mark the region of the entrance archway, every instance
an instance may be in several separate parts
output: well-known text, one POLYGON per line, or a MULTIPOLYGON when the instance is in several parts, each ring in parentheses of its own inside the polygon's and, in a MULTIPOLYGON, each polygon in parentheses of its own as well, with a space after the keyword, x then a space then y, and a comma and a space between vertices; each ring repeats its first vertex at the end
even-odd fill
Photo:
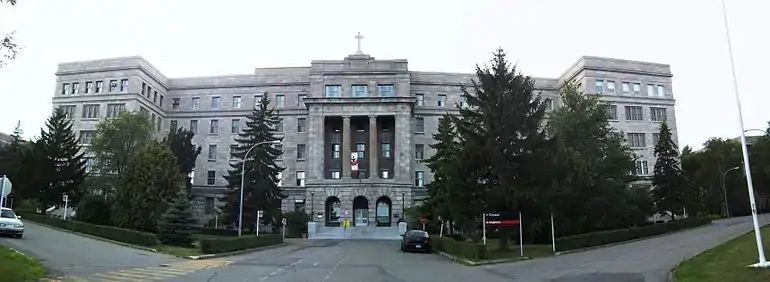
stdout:
POLYGON ((369 223, 368 218, 369 220, 369 206, 368 199, 362 196, 358 196, 353 199, 353 221, 355 226, 367 226, 369 223))
POLYGON ((325 211, 326 215, 325 224, 327 226, 332 226, 337 227, 341 226, 341 210, 340 201, 337 197, 331 196, 326 199, 325 204, 325 211))
POLYGON ((377 199, 376 204, 376 218, 377 226, 391 226, 392 216, 392 202, 390 198, 386 196, 382 196, 377 199))

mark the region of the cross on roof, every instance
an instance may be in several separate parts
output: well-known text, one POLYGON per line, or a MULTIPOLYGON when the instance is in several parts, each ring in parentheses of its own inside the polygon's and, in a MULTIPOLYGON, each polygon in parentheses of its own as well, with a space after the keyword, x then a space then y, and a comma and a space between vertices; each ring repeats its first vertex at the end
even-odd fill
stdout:
POLYGON ((357 48, 358 46, 356 53, 359 54, 363 54, 361 48, 361 41, 364 37, 359 31, 355 37, 356 40, 357 38, 357 48))

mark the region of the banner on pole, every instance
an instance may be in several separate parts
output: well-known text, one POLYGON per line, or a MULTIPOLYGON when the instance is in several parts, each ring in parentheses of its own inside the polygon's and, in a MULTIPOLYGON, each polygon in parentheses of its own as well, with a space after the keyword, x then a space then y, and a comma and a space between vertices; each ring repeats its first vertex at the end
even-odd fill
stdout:
POLYGON ((358 164, 359 166, 358 158, 358 154, 357 152, 353 152, 350 157, 351 171, 358 171, 358 164))

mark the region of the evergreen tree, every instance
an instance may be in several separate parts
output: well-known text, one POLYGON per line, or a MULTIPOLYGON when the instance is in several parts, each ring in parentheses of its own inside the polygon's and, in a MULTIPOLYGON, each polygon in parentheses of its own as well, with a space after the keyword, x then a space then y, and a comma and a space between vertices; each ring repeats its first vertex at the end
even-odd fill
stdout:
POLYGON ((450 115, 445 115, 439 119, 437 132, 433 134, 434 144, 429 145, 436 153, 424 161, 433 174, 433 181, 426 185, 428 195, 425 201, 425 207, 429 208, 433 215, 440 216, 445 220, 451 221, 451 208, 449 202, 450 189, 454 188, 453 182, 457 182, 457 177, 453 176, 452 166, 456 159, 456 154, 460 148, 458 142, 453 124, 450 115))
MULTIPOLYGON (((20 171, 19 170, 21 163, 21 154, 23 150, 23 140, 21 136, 23 133, 19 121, 13 131, 12 136, 11 134, 12 139, 11 143, 7 145, 0 144, 0 176, 5 175, 14 181, 16 181, 19 176, 20 171)), ((14 191, 14 197, 18 200, 20 195, 14 191)))
POLYGON ((45 214, 48 207, 55 203, 59 203, 60 198, 55 202, 43 201, 43 195, 51 194, 51 187, 48 178, 52 173, 52 168, 45 150, 45 145, 40 138, 26 145, 23 149, 21 155, 21 159, 19 173, 14 183, 15 193, 23 194, 25 199, 36 199, 42 213, 45 214))
MULTIPOLYGON (((535 92, 534 81, 529 77, 517 72, 515 68, 510 66, 502 49, 498 49, 494 56, 491 67, 477 67, 476 74, 477 80, 472 81, 472 92, 463 90, 468 106, 460 109, 460 116, 454 120, 458 130, 465 142, 466 160, 477 163, 468 166, 474 167, 483 191, 487 210, 502 212, 514 212, 520 209, 520 202, 538 190, 537 176, 541 168, 538 163, 544 154, 546 137, 544 129, 544 121, 546 106, 539 94, 535 92)), ((508 228, 501 228, 501 249, 505 250, 508 246, 508 228)))
POLYGON ((232 153, 232 157, 241 161, 230 164, 231 168, 225 178, 228 182, 227 186, 228 190, 222 198, 225 203, 224 211, 225 215, 225 221, 238 225, 242 167, 244 159, 246 161, 245 170, 245 181, 243 213, 243 226, 253 228, 258 210, 264 210, 263 224, 275 224, 282 218, 281 207, 281 201, 286 197, 279 186, 279 174, 285 169, 275 164, 282 152, 270 144, 282 141, 282 138, 276 136, 277 125, 282 122, 274 108, 270 104, 269 95, 265 93, 250 115, 246 117, 246 126, 236 139, 237 146, 232 153), (244 157, 249 149, 251 149, 246 158, 244 157))
POLYGON ((46 129, 41 131, 40 144, 49 164, 45 176, 50 187, 45 193, 41 193, 39 199, 44 205, 50 203, 60 203, 63 194, 68 194, 72 203, 77 203, 84 193, 79 189, 85 178, 85 161, 79 144, 72 127, 72 123, 62 109, 56 109, 53 114, 46 122, 46 129))
POLYGON ((654 154, 656 159, 652 184, 653 185, 652 192, 659 211, 664 213, 671 212, 673 220, 673 213, 681 213, 684 206, 684 197, 686 181, 680 165, 678 147, 672 138, 671 132, 666 122, 663 122, 660 128, 658 142, 655 146, 654 154))
POLYGON ((175 131, 170 131, 164 141, 169 147, 176 157, 180 173, 185 176, 185 181, 188 195, 190 195, 192 186, 190 175, 194 169, 197 157, 201 152, 202 148, 193 144, 192 140, 195 134, 185 128, 180 128, 175 131))
POLYGON ((186 189, 179 189, 176 195, 171 202, 166 212, 161 217, 158 224, 158 239, 163 244, 185 247, 191 246, 193 241, 192 234, 192 227, 197 223, 192 214, 191 204, 186 189))

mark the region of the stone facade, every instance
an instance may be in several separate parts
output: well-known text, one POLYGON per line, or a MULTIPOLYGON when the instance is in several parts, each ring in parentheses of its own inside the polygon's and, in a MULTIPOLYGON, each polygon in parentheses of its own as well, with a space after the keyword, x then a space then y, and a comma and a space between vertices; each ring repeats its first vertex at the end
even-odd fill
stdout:
MULTIPOLYGON (((120 109, 147 111, 156 125, 157 136, 161 137, 173 127, 184 127, 197 132, 193 141, 204 149, 197 160, 193 181, 195 200, 199 219, 205 222, 215 217, 216 197, 225 190, 225 175, 231 162, 229 149, 256 101, 267 92, 282 118, 283 156, 279 164, 285 167, 281 183, 287 197, 283 205, 284 210, 304 209, 312 212, 318 222, 329 222, 331 204, 338 203, 337 217, 355 219, 354 201, 369 219, 359 223, 372 225, 385 219, 387 224, 394 226, 404 209, 416 204, 425 194, 425 186, 432 178, 431 172, 420 160, 433 154, 430 146, 440 115, 455 111, 455 105, 462 104, 461 86, 469 84, 474 74, 408 71, 407 60, 381 60, 359 53, 340 60, 313 60, 308 67, 255 69, 254 74, 205 77, 167 78, 140 56, 59 64, 53 105, 70 111, 75 130, 86 147, 97 123, 120 109), (359 161, 360 175, 350 171, 350 155, 362 149, 359 161), (378 218, 378 202, 387 204, 387 216, 378 218)), ((651 175, 654 166, 653 137, 663 119, 668 121, 676 139, 676 124, 669 65, 595 57, 583 57, 558 78, 535 78, 536 86, 554 107, 559 106, 557 88, 567 80, 576 81, 586 93, 596 93, 613 106, 615 117, 610 121, 617 129, 633 136, 634 149, 640 156, 638 174, 651 175)))

